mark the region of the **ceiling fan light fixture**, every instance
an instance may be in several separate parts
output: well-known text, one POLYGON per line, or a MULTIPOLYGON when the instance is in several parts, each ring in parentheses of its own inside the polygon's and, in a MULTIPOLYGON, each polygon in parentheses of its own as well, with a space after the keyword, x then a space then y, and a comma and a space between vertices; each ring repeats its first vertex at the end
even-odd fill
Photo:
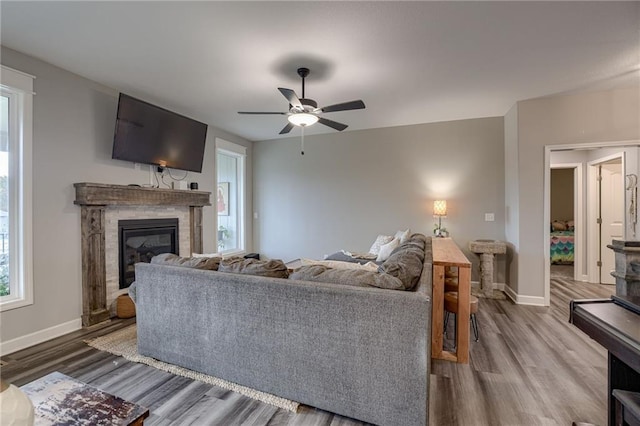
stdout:
POLYGON ((288 116, 288 121, 292 124, 297 126, 304 127, 312 125, 316 123, 319 119, 317 115, 304 112, 299 113, 295 113, 288 116))

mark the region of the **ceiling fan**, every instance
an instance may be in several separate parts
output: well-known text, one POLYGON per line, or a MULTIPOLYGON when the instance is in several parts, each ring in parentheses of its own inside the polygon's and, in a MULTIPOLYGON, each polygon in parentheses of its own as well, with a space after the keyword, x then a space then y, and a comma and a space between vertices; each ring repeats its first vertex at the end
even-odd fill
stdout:
POLYGON ((290 132, 294 126, 306 127, 314 124, 317 122, 342 132, 348 125, 327 119, 320 115, 324 113, 361 109, 365 109, 365 105, 362 100, 358 100, 336 104, 320 108, 315 100, 309 98, 305 98, 305 78, 309 75, 310 69, 302 67, 297 69, 297 73, 302 79, 302 96, 300 99, 293 90, 285 88, 277 88, 289 102, 289 112, 248 112, 242 111, 238 114, 248 114, 259 115, 263 114, 274 115, 286 115, 289 122, 279 133, 286 134, 290 132))

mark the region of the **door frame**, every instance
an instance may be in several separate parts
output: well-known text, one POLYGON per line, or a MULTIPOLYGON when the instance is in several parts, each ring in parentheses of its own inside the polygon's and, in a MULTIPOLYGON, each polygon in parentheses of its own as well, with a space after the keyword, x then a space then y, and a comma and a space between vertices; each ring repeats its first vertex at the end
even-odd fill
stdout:
MULTIPOLYGON (((573 190, 574 222, 575 227, 574 234, 574 275, 573 279, 576 281, 586 281, 587 277, 583 272, 583 259, 585 247, 584 245, 585 223, 584 200, 584 194, 583 163, 554 163, 550 165, 550 169, 573 169, 574 191, 573 190)), ((551 186, 551 178, 549 178, 549 197, 551 186)), ((549 201, 549 216, 551 205, 549 201)), ((549 252, 550 250, 550 240, 549 242, 549 252)), ((548 219, 550 224, 551 218, 548 219)), ((549 268, 550 266, 550 258, 549 260, 549 268)))
POLYGON ((626 140, 622 141, 598 142, 571 144, 545 145, 544 150, 543 189, 543 221, 541 225, 541 230, 543 233, 543 245, 542 249, 544 256, 544 306, 550 306, 550 235, 549 231, 550 217, 550 167, 551 163, 550 159, 552 151, 559 151, 581 149, 591 149, 634 146, 640 145, 640 140, 626 140))
MULTIPOLYGON (((621 159, 622 165, 623 185, 625 181, 624 176, 626 176, 626 164, 625 151, 620 152, 605 156, 588 162, 587 197, 588 243, 588 281, 591 283, 600 283, 601 279, 601 271, 597 264, 600 259, 600 248, 601 230, 598 226, 597 219, 599 215, 599 209, 600 201, 598 195, 597 166, 615 159, 621 159)), ((623 214, 623 224, 624 238, 626 238, 627 228, 627 219, 626 214, 623 214)), ((623 201, 625 204, 622 209, 626 211, 626 194, 623 194, 623 201)))

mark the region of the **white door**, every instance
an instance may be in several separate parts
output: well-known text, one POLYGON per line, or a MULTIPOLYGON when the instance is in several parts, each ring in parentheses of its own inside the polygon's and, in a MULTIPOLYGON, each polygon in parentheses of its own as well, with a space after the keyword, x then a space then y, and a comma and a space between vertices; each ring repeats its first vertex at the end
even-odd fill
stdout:
POLYGON ((620 159, 616 159, 606 163, 601 164, 600 173, 600 215, 601 219, 600 236, 601 263, 600 274, 600 282, 603 284, 615 284, 615 279, 610 275, 615 269, 614 251, 607 247, 611 243, 613 239, 624 240, 624 182, 622 170, 622 163, 620 159))

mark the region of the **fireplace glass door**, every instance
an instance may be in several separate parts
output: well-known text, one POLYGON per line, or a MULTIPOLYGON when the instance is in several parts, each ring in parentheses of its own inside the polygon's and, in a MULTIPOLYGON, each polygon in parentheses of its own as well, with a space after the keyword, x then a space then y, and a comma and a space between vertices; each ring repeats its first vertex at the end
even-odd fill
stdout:
POLYGON ((135 264, 140 262, 149 263, 152 257, 162 253, 169 253, 178 254, 178 219, 145 219, 141 220, 122 220, 118 221, 119 233, 119 251, 120 289, 128 288, 135 279, 135 264))

